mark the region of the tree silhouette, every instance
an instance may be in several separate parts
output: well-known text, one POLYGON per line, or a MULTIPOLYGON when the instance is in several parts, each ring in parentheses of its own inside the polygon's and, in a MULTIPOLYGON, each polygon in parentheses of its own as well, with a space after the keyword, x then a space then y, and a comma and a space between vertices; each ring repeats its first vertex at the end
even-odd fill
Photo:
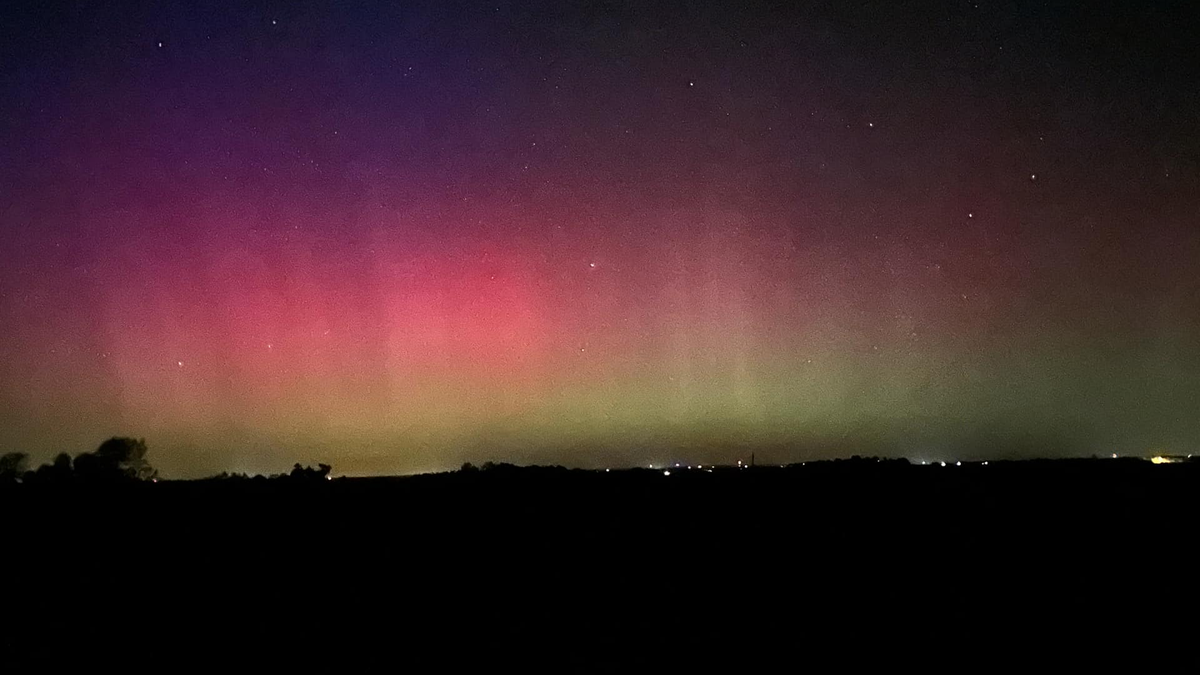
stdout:
POLYGON ((289 475, 291 479, 320 481, 329 480, 332 469, 331 465, 319 463, 317 470, 310 467, 303 467, 300 463, 296 463, 289 475))
POLYGON ((73 474, 72 459, 68 453, 63 452, 58 454, 54 459, 52 464, 44 464, 38 467, 37 471, 32 473, 32 478, 39 481, 61 482, 70 480, 73 474))
POLYGON ((81 454, 75 458, 74 465, 75 473, 82 478, 108 480, 119 479, 150 480, 158 475, 146 458, 148 448, 144 440, 124 437, 113 437, 100 445, 94 452, 81 454))
POLYGON ((21 452, 10 452, 0 456, 0 480, 5 481, 14 481, 24 473, 28 457, 27 453, 21 452))

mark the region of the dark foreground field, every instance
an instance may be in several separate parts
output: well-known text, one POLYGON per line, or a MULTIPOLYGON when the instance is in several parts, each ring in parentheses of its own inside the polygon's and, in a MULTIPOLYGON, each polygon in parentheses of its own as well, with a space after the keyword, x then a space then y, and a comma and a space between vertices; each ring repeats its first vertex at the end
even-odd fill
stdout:
POLYGON ((510 469, 393 479, 160 482, 119 486, 13 486, 0 495, 5 518, 3 636, 4 661, 47 668, 84 662, 175 669, 187 665, 268 668, 458 670, 751 671, 848 671, 939 667, 961 672, 1028 670, 1153 672, 1198 665, 1196 594, 1200 463, 1156 465, 1134 459, 925 467, 874 461, 811 464, 783 469, 582 472, 556 469, 510 469))

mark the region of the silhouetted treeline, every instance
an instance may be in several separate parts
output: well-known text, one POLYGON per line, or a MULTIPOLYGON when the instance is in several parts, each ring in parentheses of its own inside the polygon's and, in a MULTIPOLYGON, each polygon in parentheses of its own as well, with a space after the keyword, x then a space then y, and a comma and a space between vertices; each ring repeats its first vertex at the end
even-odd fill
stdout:
POLYGON ((563 471, 569 471, 561 465, 543 466, 520 466, 505 462, 498 462, 488 461, 477 467, 469 462, 464 463, 459 469, 459 473, 488 472, 510 473, 515 471, 532 472, 563 471))
POLYGON ((225 472, 203 479, 207 481, 277 481, 284 480, 294 482, 314 482, 330 480, 332 468, 329 464, 319 463, 315 469, 310 466, 303 466, 297 462, 289 472, 266 475, 259 474, 253 475, 236 472, 225 472))
MULTIPOLYGON (((145 440, 126 437, 114 437, 104 441, 95 451, 80 453, 73 458, 67 453, 60 453, 50 462, 33 469, 29 468, 29 455, 23 452, 10 452, 0 455, 0 486, 19 484, 35 485, 39 484, 50 485, 80 482, 86 483, 157 482, 159 473, 147 460, 148 448, 145 440)), ((319 462, 316 468, 296 463, 290 472, 267 476, 257 475, 252 477, 244 473, 223 472, 206 480, 285 480, 291 482, 323 482, 331 479, 332 465, 319 462)))
MULTIPOLYGON (((68 453, 60 453, 53 460, 33 470, 28 467, 28 454, 21 452, 10 452, 0 456, 0 484, 52 484, 74 482, 116 482, 157 481, 158 473, 147 460, 148 448, 144 440, 124 437, 106 439, 95 451, 82 453, 73 458, 68 453)), ((756 466, 741 462, 736 465, 664 465, 648 472, 654 473, 664 470, 685 474, 774 469, 870 473, 904 471, 909 469, 947 467, 947 461, 912 462, 908 459, 854 455, 850 457, 785 464, 760 463, 756 466)), ((1026 468, 1069 467, 1140 468, 1153 463, 1190 464, 1200 463, 1200 457, 1187 456, 1156 457, 1152 463, 1141 457, 1053 459, 1003 460, 992 461, 993 473, 1006 466, 1026 468)), ((576 473, 595 473, 594 469, 569 469, 560 465, 521 466, 506 462, 487 461, 478 466, 468 461, 451 474, 466 475, 480 474, 529 477, 576 473)), ((202 480, 209 481, 279 481, 313 483, 331 480, 332 465, 319 462, 316 468, 295 463, 290 472, 265 475, 223 472, 202 480)), ((989 462, 951 462, 949 466, 971 470, 988 466, 989 462)), ((618 467, 607 471, 642 473, 646 468, 618 467)))
POLYGON ((516 671, 573 672, 608 663, 603 672, 778 672, 771 658, 837 672, 848 664, 868 672, 888 672, 902 657, 951 666, 916 670, 1016 670, 1042 662, 1068 672, 1090 671, 1175 672, 1149 660, 1168 651, 1136 641, 1136 662, 1114 662, 1111 652, 1095 652, 1091 663, 1075 650, 1080 634, 1097 635, 1127 617, 1165 617, 1161 605, 1180 606, 1200 503, 1200 461, 1156 464, 1142 458, 940 463, 873 458, 781 464, 759 450, 756 467, 702 466, 585 470, 491 462, 438 474, 330 480, 329 465, 299 466, 273 477, 226 473, 206 480, 166 481, 139 489, 13 489, 0 491, 0 507, 16 524, 3 542, 22 573, 54 584, 12 583, 0 621, 12 616, 7 655, 57 656, 67 634, 71 651, 94 661, 98 653, 128 663, 132 625, 150 663, 181 661, 212 650, 248 659, 293 657, 307 665, 327 650, 290 647, 316 634, 333 644, 334 670, 365 644, 435 652, 437 661, 415 670, 477 672, 511 660, 545 665, 516 671))
POLYGON ((58 454, 52 462, 42 465, 35 470, 28 469, 28 454, 21 452, 10 452, 0 457, 0 484, 25 483, 63 483, 75 481, 96 482, 150 481, 157 480, 157 472, 147 459, 148 447, 144 440, 125 437, 114 437, 104 441, 96 450, 78 454, 74 459, 66 452, 58 454))

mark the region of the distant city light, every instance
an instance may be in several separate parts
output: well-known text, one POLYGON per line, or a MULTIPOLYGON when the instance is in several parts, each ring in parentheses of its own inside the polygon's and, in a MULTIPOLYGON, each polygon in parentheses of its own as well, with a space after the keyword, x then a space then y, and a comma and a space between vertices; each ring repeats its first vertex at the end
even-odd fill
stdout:
POLYGON ((1175 463, 1177 460, 1167 457, 1160 456, 1156 456, 1151 458, 1151 462, 1155 464, 1164 464, 1175 463))
POLYGON ((663 473, 664 476, 669 476, 670 474, 670 470, 664 470, 663 473))
POLYGON ((961 466, 961 461, 957 461, 956 464, 956 466, 961 466))
POLYGON ((1117 458, 1117 454, 1115 453, 1112 454, 1112 459, 1116 459, 1117 458))
POLYGON ((943 467, 947 466, 946 465, 946 462, 943 461, 939 464, 943 467))

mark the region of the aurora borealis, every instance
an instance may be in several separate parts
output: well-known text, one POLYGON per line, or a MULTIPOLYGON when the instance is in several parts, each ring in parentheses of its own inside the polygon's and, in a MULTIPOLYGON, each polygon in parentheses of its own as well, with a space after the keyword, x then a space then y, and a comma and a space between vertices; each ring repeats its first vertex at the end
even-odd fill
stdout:
POLYGON ((340 473, 389 473, 441 469, 487 459, 586 466, 732 461, 743 446, 779 462, 859 452, 930 458, 1200 451, 1200 96, 1192 43, 1199 21, 1187 3, 982 2, 748 3, 736 9, 636 2, 346 3, 12 3, 0 11, 0 320, 0 450, 27 450, 38 460, 89 449, 112 434, 144 436, 165 475, 276 471, 296 461, 331 461, 340 473))

